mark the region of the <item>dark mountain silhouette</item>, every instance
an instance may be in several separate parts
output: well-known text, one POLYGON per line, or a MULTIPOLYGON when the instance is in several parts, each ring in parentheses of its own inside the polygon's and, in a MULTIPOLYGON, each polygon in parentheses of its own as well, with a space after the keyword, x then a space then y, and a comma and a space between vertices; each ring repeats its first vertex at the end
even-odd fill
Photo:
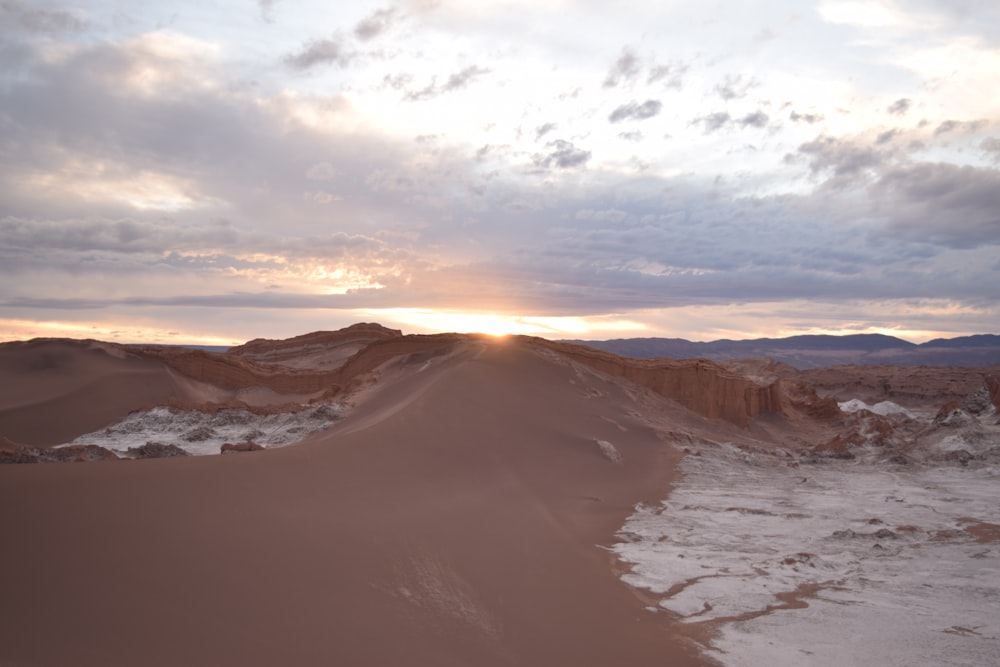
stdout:
POLYGON ((769 358, 803 369, 852 364, 856 365, 889 364, 905 366, 987 366, 1000 364, 1000 335, 984 334, 945 339, 935 339, 922 344, 915 344, 896 337, 878 334, 842 335, 801 335, 784 338, 767 338, 747 340, 719 340, 708 342, 695 342, 682 339, 660 338, 637 338, 600 341, 566 341, 588 346, 622 356, 636 358, 704 358, 716 361, 727 361, 749 358, 769 358))

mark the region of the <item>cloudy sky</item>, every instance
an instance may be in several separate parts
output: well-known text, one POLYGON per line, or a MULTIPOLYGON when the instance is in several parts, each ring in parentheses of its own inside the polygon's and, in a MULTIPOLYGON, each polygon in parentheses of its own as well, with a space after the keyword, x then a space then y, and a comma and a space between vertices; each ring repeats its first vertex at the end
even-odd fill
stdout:
POLYGON ((231 343, 257 337, 282 337, 372 320, 409 332, 444 330, 530 333, 557 338, 673 336, 702 340, 812 333, 887 332, 912 340, 1000 331, 1000 8, 994 0, 746 1, 411 0, 351 3, 307 0, 219 0, 183 2, 0 0, 0 340, 60 335, 130 341, 231 343))

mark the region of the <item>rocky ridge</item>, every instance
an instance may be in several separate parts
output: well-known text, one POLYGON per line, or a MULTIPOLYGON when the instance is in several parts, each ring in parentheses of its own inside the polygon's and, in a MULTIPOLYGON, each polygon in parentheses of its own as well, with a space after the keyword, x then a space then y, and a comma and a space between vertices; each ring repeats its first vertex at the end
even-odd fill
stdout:
MULTIPOLYGON (((981 369, 946 369, 879 367, 844 367, 803 371, 769 360, 746 360, 723 365, 706 359, 630 359, 582 345, 518 336, 498 340, 486 336, 455 334, 409 335, 374 324, 363 323, 335 332, 317 332, 283 340, 257 339, 222 353, 165 346, 100 344, 102 350, 117 357, 161 364, 181 379, 215 389, 213 401, 179 391, 157 404, 187 415, 195 410, 210 416, 233 410, 259 415, 289 415, 349 401, 351 396, 374 383, 385 368, 414 373, 458 346, 490 344, 527 345, 613 378, 620 378, 663 396, 708 420, 722 420, 744 431, 768 425, 759 437, 785 441, 793 430, 800 449, 815 460, 876 456, 883 460, 901 462, 929 458, 919 454, 927 443, 945 440, 943 459, 963 463, 991 456, 990 435, 972 434, 995 414, 1000 400, 1000 380, 981 369), (959 416, 932 420, 906 408, 888 415, 866 406, 890 398, 925 411, 940 408, 943 397, 957 402, 959 413, 973 416, 958 426, 959 416), (860 399, 865 408, 845 410, 843 400, 860 399), (263 390, 269 391, 266 402, 254 398, 263 390)), ((112 459, 120 456, 91 444, 76 444, 56 450, 5 442, 0 450, 0 461, 14 462, 112 459)), ((170 447, 153 440, 128 450, 127 458, 176 454, 170 447)), ((239 452, 261 446, 250 430, 225 444, 239 452)))
POLYGON ((607 374, 623 378, 649 388, 695 412, 711 419, 723 419, 744 427, 762 415, 779 415, 789 419, 805 415, 813 418, 834 417, 838 411, 834 401, 820 397, 806 384, 790 379, 775 377, 755 378, 706 359, 634 359, 622 357, 585 346, 534 339, 535 344, 541 345, 607 374))

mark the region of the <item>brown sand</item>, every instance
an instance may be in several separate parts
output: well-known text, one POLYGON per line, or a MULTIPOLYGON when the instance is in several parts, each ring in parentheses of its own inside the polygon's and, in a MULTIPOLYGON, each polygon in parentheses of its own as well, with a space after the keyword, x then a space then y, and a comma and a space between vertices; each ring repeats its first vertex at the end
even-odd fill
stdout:
POLYGON ((0 344, 0 434, 23 444, 46 446, 64 443, 81 434, 96 430, 121 419, 131 411, 163 401, 170 397, 183 395, 185 382, 160 363, 126 354, 118 347, 90 341, 36 339, 32 341, 0 344))
MULTIPOLYGON (((289 448, 228 456, 99 463, 0 466, 0 665, 657 665, 704 665, 687 643, 673 635, 664 615, 644 611, 642 602, 616 578, 606 546, 637 502, 664 498, 677 453, 635 415, 633 397, 621 382, 579 372, 529 344, 474 341, 449 343, 448 354, 414 356, 391 362, 351 416, 329 431, 289 448), (603 456, 595 440, 611 441, 624 457, 618 464, 603 456)), ((7 409, 0 434, 30 442, 55 439, 58 429, 30 421, 32 403, 25 401, 12 413, 7 409)), ((67 370, 66 393, 33 398, 68 412, 82 409, 81 389, 67 370)), ((156 372, 142 366, 157 392, 156 372)))

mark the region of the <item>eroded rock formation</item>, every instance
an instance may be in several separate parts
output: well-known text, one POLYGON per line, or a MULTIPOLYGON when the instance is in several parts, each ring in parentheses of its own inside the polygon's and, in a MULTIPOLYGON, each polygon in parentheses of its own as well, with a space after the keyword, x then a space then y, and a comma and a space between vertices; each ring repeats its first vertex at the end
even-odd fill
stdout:
POLYGON ((265 448, 260 445, 251 441, 236 444, 230 443, 225 443, 221 446, 220 451, 221 454, 226 454, 248 452, 263 450, 265 448))
POLYGON ((1000 413, 1000 379, 991 374, 985 377, 984 382, 986 388, 989 393, 990 400, 998 413, 1000 413))
POLYGON ((708 418, 723 419, 744 427, 757 417, 766 414, 777 414, 787 417, 805 414, 814 418, 826 418, 840 414, 834 400, 821 398, 809 387, 801 383, 775 378, 761 382, 705 359, 672 360, 666 359, 632 359, 620 357, 588 347, 534 339, 536 343, 609 375, 624 378, 651 389, 708 418))
POLYGON ((270 363, 280 362, 307 354, 310 350, 337 347, 356 346, 363 347, 376 341, 403 337, 401 330, 390 329, 376 323, 359 323, 336 331, 318 331, 286 339, 254 339, 242 345, 231 348, 227 353, 246 359, 270 363))
POLYGON ((94 445, 75 445, 57 448, 41 448, 15 443, 5 438, 0 437, 0 464, 18 464, 84 462, 114 460, 120 459, 115 453, 102 447, 94 445))
POLYGON ((320 372, 300 371, 261 365, 232 354, 220 354, 201 350, 160 346, 133 345, 126 348, 131 352, 141 357, 158 360, 177 372, 187 377, 222 389, 235 390, 257 387, 265 387, 282 394, 306 394, 324 390, 336 381, 338 375, 334 372, 320 372))

